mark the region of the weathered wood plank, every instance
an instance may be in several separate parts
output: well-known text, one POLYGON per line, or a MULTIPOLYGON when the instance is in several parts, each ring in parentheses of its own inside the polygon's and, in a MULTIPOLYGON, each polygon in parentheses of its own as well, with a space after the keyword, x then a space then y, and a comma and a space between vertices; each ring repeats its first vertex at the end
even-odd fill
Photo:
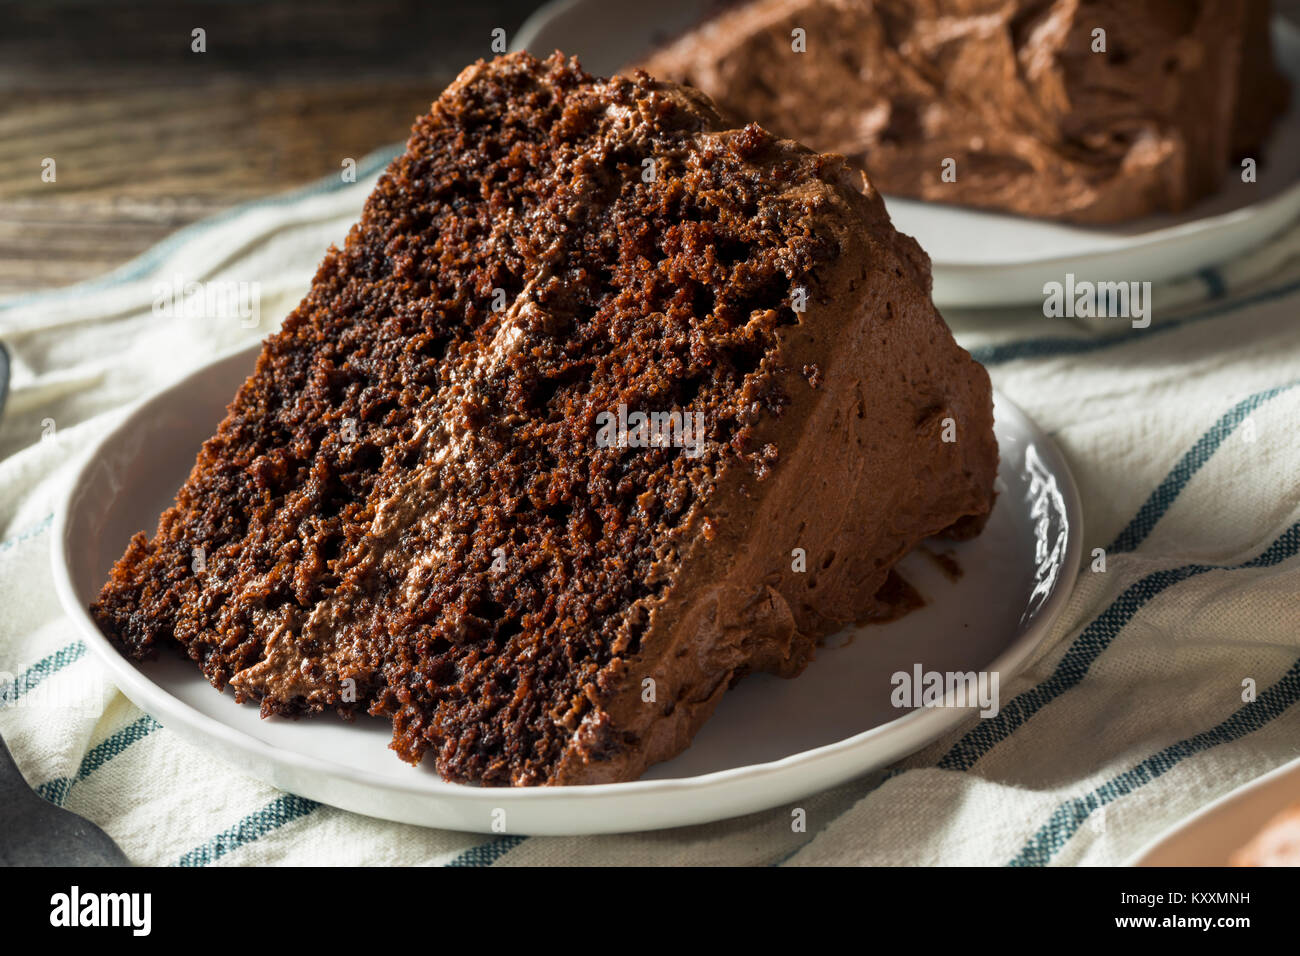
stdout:
POLYGON ((104 3, 33 0, 6 5, 0 39, 0 298, 89 279, 132 258, 178 228, 241 201, 280 192, 340 170, 344 158, 358 159, 375 148, 405 139, 413 120, 466 63, 489 54, 491 28, 515 29, 536 0, 484 0, 469 6, 407 0, 318 0, 292 5, 154 0, 104 3), (190 30, 197 25, 207 29, 207 54, 190 52, 190 30), (42 181, 42 160, 55 159, 56 181, 42 181))

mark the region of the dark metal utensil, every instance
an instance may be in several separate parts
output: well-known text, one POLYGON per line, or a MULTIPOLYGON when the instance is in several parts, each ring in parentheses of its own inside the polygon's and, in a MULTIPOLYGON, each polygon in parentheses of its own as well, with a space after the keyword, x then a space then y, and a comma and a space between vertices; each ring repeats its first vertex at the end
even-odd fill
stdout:
POLYGON ((0 344, 0 414, 2 416, 9 385, 10 371, 10 364, 9 355, 2 342, 0 344))
POLYGON ((41 798, 28 786, 3 741, 0 738, 0 866, 62 866, 77 867, 130 865, 124 854, 104 831, 94 824, 41 798))

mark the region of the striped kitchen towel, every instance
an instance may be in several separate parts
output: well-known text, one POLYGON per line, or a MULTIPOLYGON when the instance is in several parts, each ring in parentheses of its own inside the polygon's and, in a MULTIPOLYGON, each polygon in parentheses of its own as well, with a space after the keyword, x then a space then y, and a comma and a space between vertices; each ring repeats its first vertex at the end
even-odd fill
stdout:
POLYGON ((111 685, 59 609, 48 568, 52 502, 80 450, 118 421, 127 405, 220 353, 265 335, 300 298, 327 243, 342 240, 388 154, 363 161, 356 184, 332 182, 236 209, 187 229, 101 281, 0 304, 0 335, 14 357, 13 387, 0 431, 0 729, 28 780, 44 797, 98 822, 138 864, 284 864, 1102 864, 1120 862, 1158 831, 1300 751, 1300 397, 1300 225, 1242 260, 1156 291, 1157 318, 1147 327, 1086 328, 1032 309, 947 313, 958 338, 989 368, 998 387, 1036 419, 1064 450, 1080 486, 1085 510, 1085 555, 1104 548, 1105 570, 1087 560, 1060 621, 1018 678, 1004 684, 997 717, 972 721, 895 766, 799 802, 807 830, 793 831, 789 806, 705 826, 636 834, 579 838, 486 837, 389 823, 330 808, 244 777, 139 711, 111 685), (257 293, 218 315, 156 309, 159 284, 254 282, 257 293))

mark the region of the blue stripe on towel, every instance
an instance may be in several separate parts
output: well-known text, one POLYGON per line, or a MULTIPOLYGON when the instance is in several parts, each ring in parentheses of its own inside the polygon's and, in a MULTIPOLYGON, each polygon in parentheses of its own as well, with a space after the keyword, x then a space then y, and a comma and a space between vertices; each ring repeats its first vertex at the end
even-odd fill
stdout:
POLYGON ((55 778, 39 785, 34 788, 38 795, 51 802, 63 806, 72 787, 131 746, 162 726, 153 718, 145 715, 111 735, 87 752, 74 776, 55 778))
POLYGON ((1081 797, 1074 798, 1062 804, 1010 862, 1010 866, 1034 866, 1047 864, 1066 844, 1095 810, 1139 789, 1172 769, 1185 759, 1219 745, 1237 740, 1269 723, 1300 699, 1300 660, 1297 660, 1279 681, 1210 730, 1180 741, 1154 754, 1081 797))
POLYGON ((1129 587, 1085 628, 1067 650, 1051 676, 1040 684, 1018 695, 994 717, 980 720, 937 764, 941 769, 968 770, 995 746, 1008 737, 1054 699, 1081 682, 1091 666, 1140 609, 1165 590, 1187 579, 1216 570, 1232 571, 1273 566, 1295 555, 1300 549, 1300 522, 1289 528, 1264 551, 1254 558, 1235 566, 1195 564, 1153 572, 1129 587))
POLYGON ((1292 382, 1256 393, 1236 404, 1216 422, 1180 460, 1142 506, 1135 516, 1106 550, 1109 554, 1134 551, 1149 534, 1199 469, 1250 414, 1270 399, 1294 387, 1298 382, 1292 382))
MULTIPOLYGON (((237 847, 270 834, 286 823, 305 815, 322 805, 308 799, 287 794, 286 796, 305 804, 300 813, 278 812, 274 809, 281 799, 247 817, 239 824, 185 854, 177 866, 201 866, 209 864, 237 847)), ((34 788, 41 797, 63 806, 73 785, 88 777, 114 757, 163 726, 150 716, 145 715, 89 750, 74 778, 55 778, 34 788)), ((521 836, 505 836, 465 851, 445 865, 456 867, 488 866, 528 838, 521 836)))
POLYGON ((481 867, 490 866, 503 856, 526 840, 526 836, 503 836, 489 842, 472 848, 463 852, 444 865, 450 867, 481 867))
MULTIPOLYGON (((309 814, 323 805, 314 801, 290 794, 285 794, 264 808, 246 817, 233 827, 183 855, 176 866, 206 866, 231 851, 270 834, 289 822, 309 814)), ((525 836, 503 836, 464 851, 444 865, 451 867, 477 867, 490 866, 506 853, 526 840, 525 836)))
POLYGON ((40 521, 36 526, 13 537, 0 542, 0 552, 6 551, 24 542, 40 536, 52 526, 54 514, 50 514, 40 521))
POLYGON ((68 644, 34 664, 14 679, 13 683, 6 686, 0 686, 0 706, 6 706, 14 703, 29 691, 58 671, 80 659, 86 652, 86 645, 80 639, 68 644))
POLYGON ((292 821, 311 814, 322 805, 317 802, 291 794, 286 793, 201 845, 183 855, 174 865, 184 867, 208 865, 239 848, 254 842, 269 833, 292 821))

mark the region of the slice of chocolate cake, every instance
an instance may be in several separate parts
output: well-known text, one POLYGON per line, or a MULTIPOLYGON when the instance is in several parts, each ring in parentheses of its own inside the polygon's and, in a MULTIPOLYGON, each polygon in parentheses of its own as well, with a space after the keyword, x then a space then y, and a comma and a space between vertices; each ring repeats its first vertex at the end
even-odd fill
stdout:
POLYGON ((896 195, 1082 222, 1116 222, 1160 211, 1177 211, 1217 189, 1243 154, 1255 157, 1287 99, 1287 85, 1272 64, 1268 0, 803 0, 755 0, 732 5, 639 64, 661 79, 693 84, 710 95, 724 113, 739 122, 752 121, 818 149, 839 152, 863 165, 880 191, 896 195))
POLYGON ((627 780, 685 747, 729 686, 750 670, 794 676, 810 661, 818 638, 848 623, 892 614, 891 567, 926 535, 976 532, 992 506, 996 458, 988 375, 955 342, 929 299, 928 260, 913 241, 894 232, 877 193, 839 157, 818 155, 754 126, 728 130, 704 95, 643 77, 595 80, 558 54, 543 63, 521 53, 469 67, 416 125, 406 151, 385 173, 343 248, 329 251, 306 298, 266 346, 154 536, 136 535, 92 610, 104 630, 137 659, 178 643, 214 684, 261 703, 263 715, 365 710, 393 721, 395 751, 412 763, 431 753, 444 778, 495 785, 564 784, 627 780))

